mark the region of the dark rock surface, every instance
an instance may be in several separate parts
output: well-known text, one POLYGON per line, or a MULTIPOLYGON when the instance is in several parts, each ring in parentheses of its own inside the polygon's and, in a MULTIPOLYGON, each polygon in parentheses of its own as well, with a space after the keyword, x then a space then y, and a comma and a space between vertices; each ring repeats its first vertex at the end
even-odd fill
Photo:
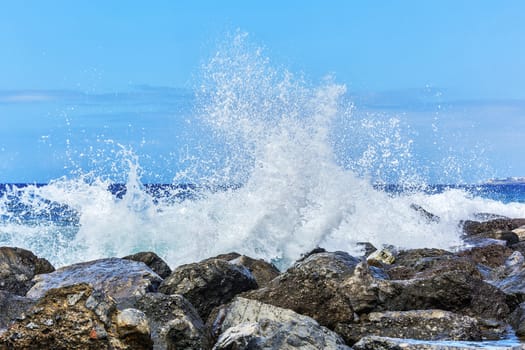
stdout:
POLYGON ((0 290, 4 290, 19 295, 24 296, 28 290, 35 284, 32 280, 35 275, 54 271, 54 267, 45 259, 38 257, 31 252, 22 248, 4 247, 0 247, 0 290))
POLYGON ((119 301, 124 299, 143 295, 147 292, 155 292, 162 279, 143 263, 124 259, 114 258, 102 259, 63 267, 51 273, 39 275, 34 278, 35 285, 28 291, 27 296, 33 298, 41 298, 49 289, 62 287, 82 283, 86 283, 92 285, 95 290, 104 292, 119 301))
POLYGON ((132 303, 131 306, 144 312, 149 322, 153 344, 153 349, 210 349, 213 345, 210 331, 204 324, 194 307, 181 295, 167 295, 160 293, 148 293, 132 303))
POLYGON ((159 292, 166 294, 182 294, 197 310, 202 319, 206 319, 214 307, 219 306, 229 301, 238 294, 248 290, 257 288, 257 284, 252 274, 245 267, 233 264, 227 261, 220 259, 211 259, 196 263, 184 265, 177 267, 170 276, 163 281, 159 288, 159 292))
POLYGON ((168 264, 155 253, 153 252, 141 252, 123 257, 125 259, 134 261, 143 262, 163 279, 169 276, 172 272, 172 271, 168 264))

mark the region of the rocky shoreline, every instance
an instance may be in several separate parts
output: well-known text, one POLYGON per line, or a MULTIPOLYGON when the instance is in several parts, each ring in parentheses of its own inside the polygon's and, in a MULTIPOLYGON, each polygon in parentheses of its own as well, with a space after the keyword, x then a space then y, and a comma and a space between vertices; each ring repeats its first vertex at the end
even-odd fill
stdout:
MULTIPOLYGON (((56 269, 47 261, 22 248, 0 247, 0 349, 322 349, 462 349, 479 347, 476 342, 514 338, 514 343, 506 348, 522 348, 516 337, 525 337, 525 219, 512 219, 480 214, 480 221, 463 221, 464 239, 471 244, 470 248, 456 252, 434 249, 399 250, 394 247, 377 249, 368 243, 363 243, 364 256, 352 256, 344 252, 328 252, 320 247, 307 253, 286 271, 280 271, 270 263, 234 253, 225 254, 172 269, 153 252, 144 252, 121 258, 110 258, 76 264, 56 269), (475 343, 446 343, 450 340, 475 343)), ((430 220, 440 220, 420 208, 416 208, 430 220)))

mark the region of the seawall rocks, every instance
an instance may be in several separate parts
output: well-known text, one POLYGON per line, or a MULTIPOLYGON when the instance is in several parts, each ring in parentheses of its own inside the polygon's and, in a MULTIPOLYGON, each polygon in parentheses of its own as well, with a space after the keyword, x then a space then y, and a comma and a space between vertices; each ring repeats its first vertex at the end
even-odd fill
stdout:
POLYGON ((524 242, 511 243, 494 240, 499 231, 520 228, 523 220, 499 218, 491 223, 468 223, 466 234, 478 235, 480 245, 456 252, 434 249, 405 250, 393 247, 378 247, 388 259, 367 259, 363 256, 352 256, 345 252, 330 252, 317 248, 306 254, 288 269, 280 272, 270 263, 233 252, 171 269, 160 257, 149 251, 122 258, 103 259, 66 266, 57 270, 31 252, 18 248, 0 247, 0 286, 4 287, 0 292, 0 349, 25 349, 44 348, 67 349, 348 349, 351 345, 356 349, 459 349, 490 348, 490 344, 479 342, 506 339, 505 343, 494 343, 497 348, 519 348, 520 344, 513 336, 525 334, 524 242))

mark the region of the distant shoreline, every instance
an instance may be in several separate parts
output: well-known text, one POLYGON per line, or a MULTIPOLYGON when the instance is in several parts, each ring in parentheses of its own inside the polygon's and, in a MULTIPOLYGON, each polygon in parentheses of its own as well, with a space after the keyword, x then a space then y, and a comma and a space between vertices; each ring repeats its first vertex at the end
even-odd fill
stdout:
POLYGON ((525 177, 506 177, 508 178, 500 179, 491 179, 487 180, 486 184, 525 184, 525 177))

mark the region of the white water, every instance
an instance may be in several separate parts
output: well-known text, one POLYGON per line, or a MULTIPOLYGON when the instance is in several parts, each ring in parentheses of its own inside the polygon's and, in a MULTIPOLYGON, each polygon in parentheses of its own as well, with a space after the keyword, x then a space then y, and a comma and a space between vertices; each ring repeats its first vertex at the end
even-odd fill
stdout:
MULTIPOLYGON (((42 221, 38 223, 12 222, 0 225, 0 244, 29 248, 59 266, 75 262, 110 256, 122 256, 139 251, 153 250, 174 266, 231 251, 278 262, 283 267, 316 246, 357 253, 356 242, 370 242, 378 247, 388 244, 409 248, 432 247, 451 249, 461 245, 458 223, 481 211, 514 217, 525 217, 525 205, 516 203, 509 204, 473 197, 460 190, 451 190, 435 195, 416 193, 392 196, 373 188, 369 175, 376 180, 394 180, 402 184, 421 184, 421 177, 411 159, 411 140, 403 135, 399 121, 392 117, 380 123, 369 119, 355 120, 352 114, 352 105, 344 100, 345 88, 329 79, 317 86, 313 86, 287 72, 275 70, 258 49, 247 44, 244 35, 237 35, 230 45, 222 47, 204 68, 196 114, 198 119, 211 130, 213 148, 205 150, 174 178, 174 183, 190 182, 213 188, 220 185, 241 185, 236 189, 221 191, 203 191, 197 200, 154 199, 142 189, 140 161, 126 146, 117 154, 127 165, 127 194, 120 200, 106 190, 112 178, 87 175, 59 179, 42 188, 26 187, 22 201, 35 206, 46 206, 39 197, 67 205, 79 213, 78 227, 65 227, 42 221), (415 202, 441 218, 440 223, 429 223, 409 206, 415 202), (344 151, 344 145, 355 145, 354 149, 344 151)), ((0 203, 0 214, 8 215, 5 198, 0 203)))

